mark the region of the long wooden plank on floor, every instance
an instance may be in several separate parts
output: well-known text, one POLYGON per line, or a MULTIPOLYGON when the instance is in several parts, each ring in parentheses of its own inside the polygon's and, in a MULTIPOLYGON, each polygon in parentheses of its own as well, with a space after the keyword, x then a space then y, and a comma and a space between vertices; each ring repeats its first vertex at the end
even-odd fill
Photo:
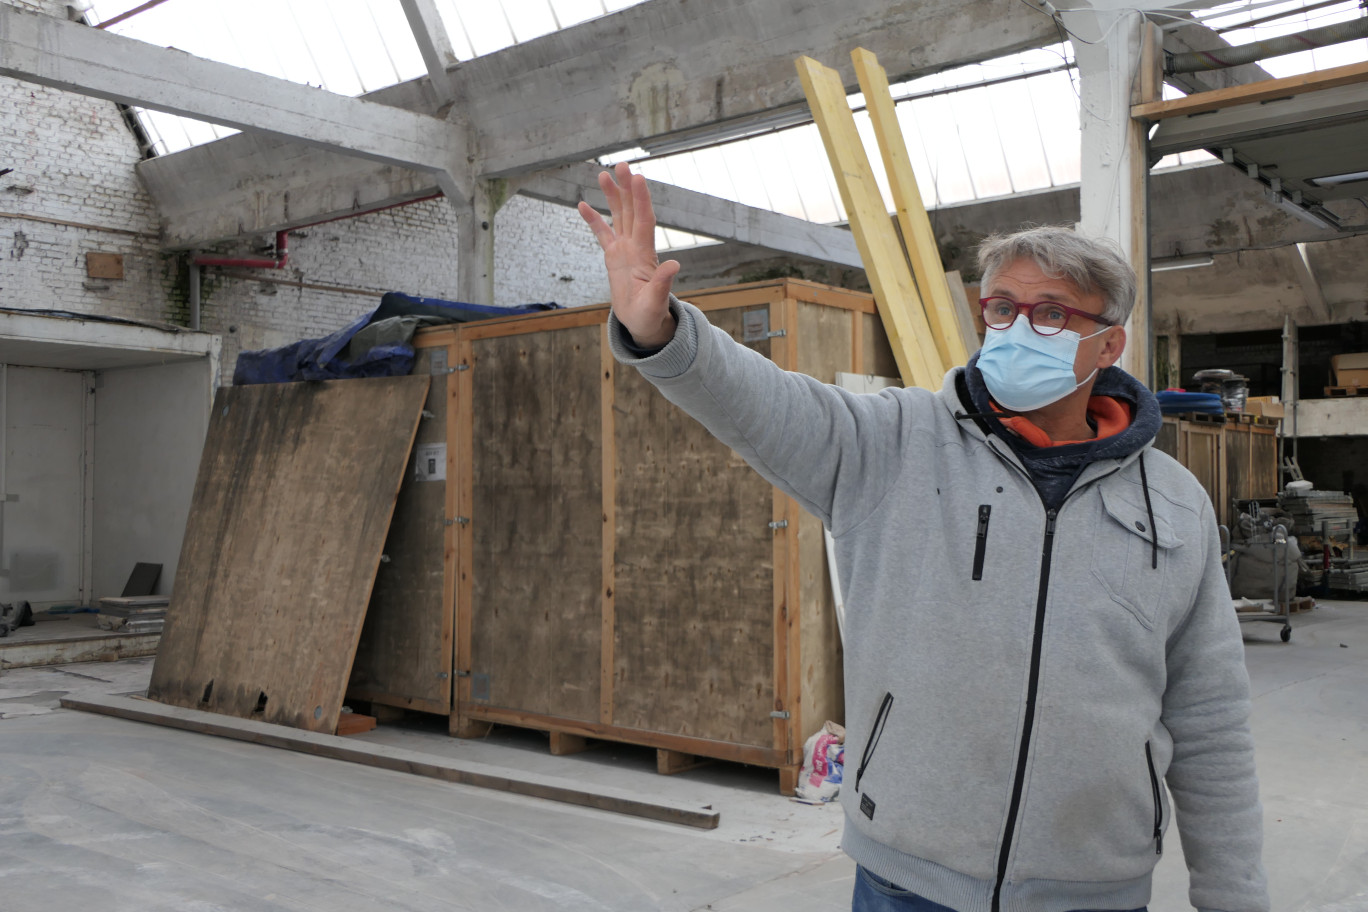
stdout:
POLYGON ((904 385, 939 390, 943 374, 942 362, 914 284, 912 274, 892 224, 860 139, 840 74, 808 57, 799 57, 796 66, 835 177, 904 385))
POLYGON ((964 347, 939 251, 911 163, 899 123, 886 72, 874 54, 862 48, 852 51, 852 59, 883 160, 907 253, 936 346, 946 370, 966 363, 969 353, 964 347))
POLYGON ((515 773, 487 764, 453 760, 426 753, 255 721, 166 705, 133 697, 108 695, 61 699, 65 708, 237 740, 461 784, 561 802, 702 829, 717 828, 720 813, 691 804, 643 797, 624 790, 598 786, 590 787, 570 780, 528 773, 515 773))
POLYGON ((210 419, 166 623, 148 694, 165 703, 324 732, 335 731, 363 622, 430 379, 425 375, 220 388, 210 419))

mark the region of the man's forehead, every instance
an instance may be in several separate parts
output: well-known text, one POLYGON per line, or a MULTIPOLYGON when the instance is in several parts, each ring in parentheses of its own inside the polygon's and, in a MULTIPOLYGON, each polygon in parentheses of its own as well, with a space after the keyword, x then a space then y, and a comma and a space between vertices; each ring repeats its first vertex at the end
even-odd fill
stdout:
POLYGON ((1066 276, 1051 276, 1045 273, 1032 261, 1015 261, 992 276, 987 288, 989 293, 1003 293, 1019 289, 1041 298, 1057 300, 1069 299, 1073 302, 1079 302, 1089 296, 1066 276))

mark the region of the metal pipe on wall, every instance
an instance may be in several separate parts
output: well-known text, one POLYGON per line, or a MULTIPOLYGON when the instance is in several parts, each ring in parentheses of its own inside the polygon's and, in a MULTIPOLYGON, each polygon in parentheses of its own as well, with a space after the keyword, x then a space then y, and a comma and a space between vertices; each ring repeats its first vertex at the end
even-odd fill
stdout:
POLYGON ((251 257, 233 257, 197 254, 191 259, 194 266, 211 266, 280 269, 288 263, 288 230, 276 232, 275 258, 251 257))
POLYGON ((1164 69, 1165 75, 1228 68, 1270 58, 1368 37, 1368 18, 1360 18, 1348 22, 1338 23, 1300 33, 1237 46, 1178 54, 1167 56, 1164 69))

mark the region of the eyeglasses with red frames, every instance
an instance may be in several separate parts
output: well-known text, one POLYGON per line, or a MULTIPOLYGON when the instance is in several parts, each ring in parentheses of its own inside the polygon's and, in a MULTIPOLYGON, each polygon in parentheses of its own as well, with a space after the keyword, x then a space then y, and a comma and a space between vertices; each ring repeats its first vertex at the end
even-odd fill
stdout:
POLYGON ((1050 301, 1042 301, 1031 304, 1021 303, 1001 295, 979 299, 984 323, 989 329, 1006 330, 1015 322, 1018 314, 1026 313, 1032 329, 1040 335, 1051 336, 1063 331, 1072 317, 1080 317, 1105 326, 1113 326, 1117 324, 1098 315, 1050 301))

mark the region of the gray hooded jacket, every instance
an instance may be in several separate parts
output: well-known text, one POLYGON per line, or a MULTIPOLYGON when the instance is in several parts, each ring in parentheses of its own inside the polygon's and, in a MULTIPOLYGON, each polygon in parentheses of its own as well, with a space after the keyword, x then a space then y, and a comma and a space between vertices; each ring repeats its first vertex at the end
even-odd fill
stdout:
POLYGON ((1265 912, 1269 904, 1261 860, 1262 822, 1248 721, 1249 697, 1241 637, 1222 571, 1216 523, 1208 497, 1190 473, 1162 452, 1147 448, 1087 462, 1056 509, 1047 510, 1020 456, 983 422, 959 417, 976 410, 956 368, 938 393, 906 388, 860 396, 781 369, 710 325, 696 307, 671 299, 679 325, 671 344, 644 358, 615 318, 608 332, 615 354, 826 524, 834 535, 845 600, 846 765, 844 850, 874 874, 960 912, 1056 912, 1144 907, 1171 815, 1177 814, 1195 907, 1226 912, 1265 912))

